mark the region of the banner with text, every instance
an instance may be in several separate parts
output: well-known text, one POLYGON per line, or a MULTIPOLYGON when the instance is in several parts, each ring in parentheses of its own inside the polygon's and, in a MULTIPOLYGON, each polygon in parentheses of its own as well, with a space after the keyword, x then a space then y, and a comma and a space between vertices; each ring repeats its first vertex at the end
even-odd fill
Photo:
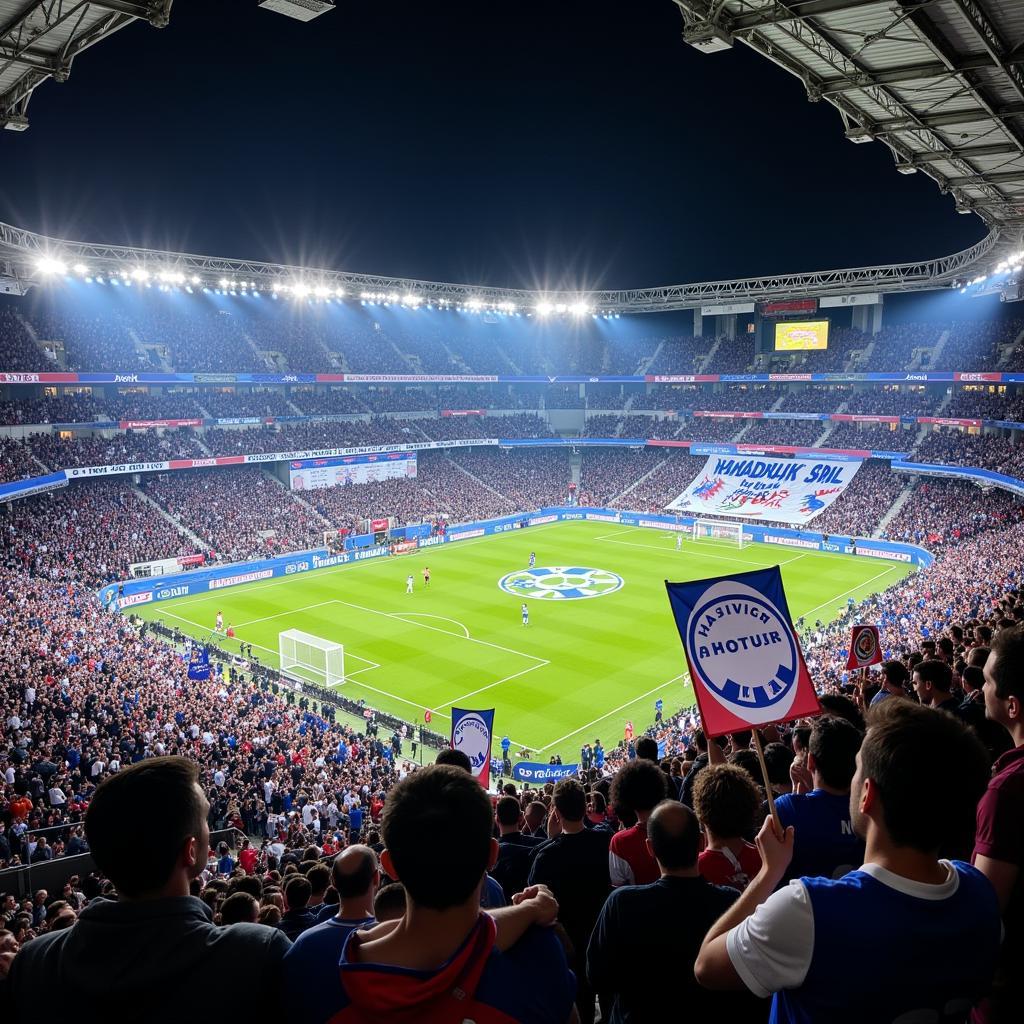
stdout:
POLYGON ((703 516, 718 515, 738 519, 762 519, 791 524, 806 524, 831 505, 845 490, 862 464, 862 460, 842 461, 823 459, 809 459, 712 455, 686 490, 666 507, 671 510, 703 516))
POLYGON ((416 478, 417 472, 417 457, 415 452, 387 453, 294 461, 289 464, 290 490, 305 490, 320 489, 351 484, 363 484, 392 479, 416 478))
POLYGON ((467 710, 452 707, 452 715, 451 748, 464 752, 469 758, 472 774, 485 789, 489 787, 491 751, 493 739, 493 731, 494 709, 484 710, 467 710))
POLYGON ((682 643, 705 734, 710 737, 818 714, 822 711, 788 609, 780 568, 774 567, 722 577, 681 583, 666 582, 670 604, 682 643))

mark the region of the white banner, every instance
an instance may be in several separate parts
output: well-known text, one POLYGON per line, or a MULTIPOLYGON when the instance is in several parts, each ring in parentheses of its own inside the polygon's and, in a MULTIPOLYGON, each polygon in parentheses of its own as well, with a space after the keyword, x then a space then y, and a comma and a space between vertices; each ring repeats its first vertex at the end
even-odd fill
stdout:
POLYGON ((416 478, 417 472, 417 457, 413 451, 402 458, 388 458, 380 459, 374 456, 358 456, 340 460, 334 459, 322 460, 327 464, 317 465, 321 460, 304 460, 290 465, 289 470, 290 490, 302 490, 319 489, 352 484, 356 485, 391 479, 416 478))
POLYGON ((861 460, 835 461, 824 459, 752 457, 742 455, 712 456, 708 458, 703 469, 686 489, 666 508, 699 516, 717 515, 735 519, 762 519, 799 526, 809 522, 833 503, 845 490, 862 464, 861 460))

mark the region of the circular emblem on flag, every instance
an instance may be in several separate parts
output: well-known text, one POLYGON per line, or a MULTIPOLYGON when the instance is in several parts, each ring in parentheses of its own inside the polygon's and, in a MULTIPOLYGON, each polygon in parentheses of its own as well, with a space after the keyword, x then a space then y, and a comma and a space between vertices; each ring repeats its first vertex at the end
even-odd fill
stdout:
POLYGON ((481 716, 473 712, 462 715, 453 731, 452 744, 453 748, 460 750, 469 757, 474 776, 478 776, 490 757, 490 735, 487 725, 481 716))
POLYGON ((871 663, 876 657, 878 648, 876 635, 873 629, 864 629, 859 631, 854 646, 855 654, 859 663, 871 663))
POLYGON ((607 570, 581 567, 535 567, 506 574, 498 581, 499 588, 520 598, 534 598, 546 600, 577 600, 605 596, 621 589, 624 583, 623 578, 607 570))
POLYGON ((789 622, 779 609, 759 592, 738 581, 718 581, 706 590, 688 618, 686 628, 687 650, 694 673, 710 695, 729 711, 753 725, 778 720, 788 712, 796 696, 800 659, 789 622))

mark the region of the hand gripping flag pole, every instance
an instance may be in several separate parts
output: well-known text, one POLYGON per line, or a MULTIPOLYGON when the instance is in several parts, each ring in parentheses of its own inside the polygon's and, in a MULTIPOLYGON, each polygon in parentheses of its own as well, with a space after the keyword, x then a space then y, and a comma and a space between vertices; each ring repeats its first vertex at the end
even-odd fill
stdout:
POLYGON ((704 729, 709 739, 733 732, 751 730, 764 780, 765 789, 777 833, 782 835, 758 728, 820 714, 821 708, 803 656, 785 595, 779 566, 734 575, 680 583, 666 582, 670 605, 679 632, 704 729))

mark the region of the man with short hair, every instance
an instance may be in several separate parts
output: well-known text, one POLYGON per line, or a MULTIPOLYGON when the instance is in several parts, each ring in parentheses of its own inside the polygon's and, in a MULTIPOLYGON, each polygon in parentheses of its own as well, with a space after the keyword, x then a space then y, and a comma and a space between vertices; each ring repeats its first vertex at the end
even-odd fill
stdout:
POLYGON ((284 988, 287 993, 286 1010, 290 1020, 315 1024, 329 1020, 345 1002, 337 967, 345 941, 353 930, 370 927, 375 923, 373 908, 374 895, 380 884, 380 871, 376 854, 369 847, 357 844, 349 847, 335 857, 330 872, 332 882, 339 895, 339 903, 334 914, 325 921, 301 933, 288 951, 284 961, 284 988))
POLYGON ((787 872, 794 848, 792 825, 779 837, 768 817, 757 838, 763 869, 733 906, 708 930, 695 966, 697 981, 713 990, 748 988, 760 997, 773 993, 772 1020, 780 1022, 827 1021, 832 1024, 947 1018, 951 1007, 971 1006, 987 989, 999 948, 1001 928, 995 891, 982 873, 964 862, 939 860, 939 851, 970 822, 987 777, 987 756, 977 740, 960 721, 899 699, 872 710, 851 790, 850 807, 855 830, 866 842, 865 864, 838 880, 802 877, 773 892, 787 872), (874 956, 864 983, 853 982, 850 965, 881 944, 899 956, 874 956), (937 963, 936 950, 957 950, 937 963))
POLYGON ((523 816, 519 799, 513 796, 503 796, 498 799, 495 810, 495 818, 499 832, 499 849, 498 858, 490 874, 501 886, 504 893, 509 897, 526 889, 533 854, 538 846, 544 841, 540 838, 526 835, 521 831, 523 816))
POLYGON ((889 660, 882 663, 880 677, 880 690, 871 698, 870 706, 874 707, 883 701, 891 697, 907 697, 907 684, 909 680, 909 674, 907 668, 901 661, 889 660))
POLYGON ((997 965, 994 986, 989 998, 975 1015, 976 1024, 1001 1024, 1019 1018, 1024 999, 1024 985, 1020 969, 1024 959, 1024 626, 1001 630, 995 637, 984 668, 984 701, 989 722, 1003 727, 1012 743, 1012 749, 998 757, 992 767, 992 777, 977 809, 977 827, 972 862, 994 885, 1003 919, 1005 934, 997 965))
POLYGON ((648 843, 659 867, 660 879, 647 885, 619 887, 612 893, 602 909, 587 950, 588 982, 610 1002, 609 1024, 670 1021, 685 1011, 685 1018, 700 1021, 724 1020, 730 1022, 764 1020, 764 1010, 752 996, 740 994, 725 996, 702 989, 693 978, 693 964, 706 931, 737 898, 737 890, 712 884, 702 877, 697 864, 700 836, 697 817, 689 808, 671 799, 657 805, 647 821, 648 843))
POLYGON ((864 844, 854 831, 851 819, 850 786, 856 770, 856 756, 862 741, 860 733, 845 719, 825 715, 815 719, 811 732, 806 766, 811 775, 813 787, 809 792, 784 794, 776 799, 776 808, 782 827, 795 826, 793 858, 784 880, 806 876, 840 877, 861 864, 864 856, 864 844))
POLYGON ((572 966, 577 975, 578 993, 576 1003, 581 1022, 589 1024, 594 1018, 594 992, 586 982, 585 958, 587 943, 599 913, 611 889, 609 870, 609 831, 584 828, 586 794, 577 779, 562 779, 554 786, 552 819, 558 834, 536 850, 528 881, 529 885, 544 884, 551 889, 559 905, 559 918, 573 946, 572 966))
POLYGON ((451 765, 434 765, 408 775, 389 791, 380 827, 386 849, 381 856, 383 870, 406 887, 406 912, 402 919, 381 924, 368 931, 351 931, 342 949, 339 966, 342 1000, 338 1020, 351 1007, 353 1019, 381 1022, 504 1018, 541 1024, 563 1024, 574 1019, 572 976, 556 936, 547 929, 530 927, 506 954, 495 946, 496 926, 492 917, 480 911, 480 891, 486 871, 497 857, 497 843, 491 836, 493 817, 489 796, 469 774, 451 765))
POLYGON ((137 1021, 141 1011, 152 1024, 179 1024, 182 1011, 180 1000, 158 996, 179 991, 187 978, 189 1001, 197 1007, 219 1006, 229 990, 233 1011, 246 1018, 265 1019, 277 1014, 281 963, 290 943, 279 930, 246 923, 218 929, 206 904, 190 894, 190 884, 205 868, 209 854, 208 803, 199 786, 197 765, 182 757, 155 757, 138 762, 105 779, 95 791, 86 814, 86 833, 95 864, 116 886, 120 900, 95 899, 82 911, 74 927, 43 935, 24 946, 13 963, 9 977, 13 1021, 36 1022, 39 1016, 39 994, 44 991, 55 1006, 73 1007, 76 1021, 137 1021), (124 838, 130 822, 131 842, 124 838))
POLYGON ((949 664, 937 659, 929 659, 921 662, 915 666, 913 673, 913 687, 922 705, 956 714, 960 703, 952 696, 952 670, 949 664))
POLYGON ((648 760, 636 758, 621 768, 612 781, 611 800, 617 815, 622 818, 623 812, 637 818, 636 824, 615 834, 609 848, 609 870, 613 886, 652 883, 659 877, 658 867, 647 846, 646 821, 655 806, 667 797, 667 782, 658 765, 648 760))
POLYGON ((277 927, 285 933, 294 942, 302 933, 317 924, 316 918, 308 909, 312 888, 308 879, 299 873, 291 873, 286 879, 283 890, 286 909, 277 927))

